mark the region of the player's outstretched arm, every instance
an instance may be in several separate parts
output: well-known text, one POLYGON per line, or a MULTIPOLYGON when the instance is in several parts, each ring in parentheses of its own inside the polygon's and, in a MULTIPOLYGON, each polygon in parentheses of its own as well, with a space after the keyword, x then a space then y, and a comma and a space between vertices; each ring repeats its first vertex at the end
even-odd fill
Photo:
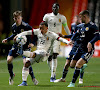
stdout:
POLYGON ((71 42, 61 37, 58 37, 57 40, 69 45, 73 45, 70 43, 71 42))

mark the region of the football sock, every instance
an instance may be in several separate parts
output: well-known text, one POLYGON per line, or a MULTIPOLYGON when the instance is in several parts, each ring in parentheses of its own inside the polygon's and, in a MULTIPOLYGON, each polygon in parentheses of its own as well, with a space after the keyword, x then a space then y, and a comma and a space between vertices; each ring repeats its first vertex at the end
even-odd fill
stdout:
POLYGON ((22 72, 22 79, 23 81, 27 81, 27 79, 29 72, 29 68, 23 67, 22 72))
POLYGON ((52 60, 50 61, 47 60, 47 63, 51 71, 52 65, 52 60))
POLYGON ((7 64, 8 66, 8 70, 11 78, 13 78, 13 64, 11 63, 12 64, 7 64))
POLYGON ((63 68, 63 73, 62 78, 66 78, 66 76, 68 72, 68 70, 64 69, 63 68))
POLYGON ((57 66, 57 59, 53 59, 52 62, 52 66, 51 73, 51 77, 55 77, 55 74, 57 66))
POLYGON ((81 72, 80 74, 80 78, 83 79, 84 72, 81 72))
POLYGON ((80 68, 75 68, 74 75, 73 76, 72 83, 75 83, 78 77, 80 72, 80 68))
POLYGON ((33 81, 33 78, 35 78, 32 67, 31 65, 29 68, 29 73, 33 81))

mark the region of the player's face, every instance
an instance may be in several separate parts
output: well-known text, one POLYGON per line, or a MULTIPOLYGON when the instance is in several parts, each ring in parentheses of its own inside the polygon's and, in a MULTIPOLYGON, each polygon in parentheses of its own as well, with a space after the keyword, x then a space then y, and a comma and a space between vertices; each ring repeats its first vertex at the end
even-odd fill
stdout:
POLYGON ((59 6, 56 4, 54 4, 52 8, 53 13, 56 15, 57 15, 59 10, 59 6))
POLYGON ((75 16, 74 18, 74 22, 77 24, 81 23, 81 21, 79 17, 75 16))
POLYGON ((40 32, 44 35, 47 31, 48 29, 49 28, 44 25, 39 25, 39 29, 42 31, 40 32))
POLYGON ((18 26, 19 25, 20 25, 22 21, 22 17, 20 16, 16 16, 15 18, 14 16, 14 20, 18 26))
POLYGON ((80 15, 80 19, 82 23, 85 23, 86 18, 85 15, 80 15))

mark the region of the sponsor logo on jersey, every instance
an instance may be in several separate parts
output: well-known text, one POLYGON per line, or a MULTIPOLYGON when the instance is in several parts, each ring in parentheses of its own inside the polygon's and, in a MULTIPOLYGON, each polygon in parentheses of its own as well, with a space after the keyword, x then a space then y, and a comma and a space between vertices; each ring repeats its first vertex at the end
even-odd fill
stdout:
POLYGON ((59 22, 61 22, 61 19, 59 19, 59 22))
POLYGON ((85 30, 88 31, 89 29, 89 27, 86 27, 85 30))

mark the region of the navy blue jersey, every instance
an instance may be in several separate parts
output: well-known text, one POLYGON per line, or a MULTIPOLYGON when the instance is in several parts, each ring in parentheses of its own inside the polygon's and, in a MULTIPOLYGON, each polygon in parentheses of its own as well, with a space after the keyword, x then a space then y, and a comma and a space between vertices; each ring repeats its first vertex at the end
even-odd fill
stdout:
MULTIPOLYGON (((87 51, 87 46, 88 42, 90 42, 97 34, 99 37, 99 31, 97 27, 93 22, 89 22, 88 24, 83 24, 79 25, 77 32, 76 34, 75 32, 75 34, 72 38, 73 41, 75 37, 76 39, 77 35, 79 37, 78 41, 80 42, 78 43, 81 43, 80 49, 81 47, 83 51, 84 50, 87 51)), ((93 45, 94 47, 94 44, 93 45)))
POLYGON ((74 34, 76 32, 76 28, 78 26, 74 23, 72 23, 71 26, 71 34, 74 34))
POLYGON ((72 23, 71 26, 71 35, 65 35, 64 38, 71 38, 73 35, 77 30, 76 27, 78 26, 74 23, 72 23))
MULTIPOLYGON (((18 34, 24 31, 32 30, 32 28, 29 24, 22 21, 21 25, 17 26, 15 22, 12 26, 12 33, 13 33, 9 38, 8 36, 7 40, 13 40, 14 37, 18 34)), ((30 40, 30 36, 27 36, 27 42, 24 46, 23 45, 24 49, 26 49, 31 39, 30 40)), ((15 42, 14 44, 16 44, 15 42)))

